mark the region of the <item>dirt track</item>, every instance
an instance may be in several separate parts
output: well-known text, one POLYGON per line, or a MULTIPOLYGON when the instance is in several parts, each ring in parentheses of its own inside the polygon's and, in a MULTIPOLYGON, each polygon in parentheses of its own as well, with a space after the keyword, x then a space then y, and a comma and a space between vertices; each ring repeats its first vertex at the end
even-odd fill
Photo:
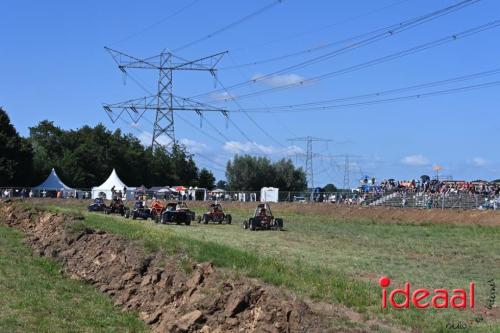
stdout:
MULTIPOLYGON (((438 209, 395 208, 385 207, 349 206, 324 203, 306 204, 308 203, 277 203, 271 205, 275 214, 310 214, 327 216, 339 219, 364 219, 373 221, 379 223, 412 223, 417 224, 428 223, 466 225, 476 224, 481 225, 500 226, 500 211, 493 211, 449 209, 442 210, 438 209)), ((222 204, 229 210, 232 208, 248 209, 250 211, 255 208, 255 203, 226 202, 222 204)), ((187 202, 191 207, 207 207, 207 203, 199 202, 187 202)))
POLYGON ((66 273, 73 278, 87 281, 114 299, 117 306, 139 312, 141 319, 150 325, 155 332, 324 332, 331 331, 322 316, 314 313, 307 304, 296 299, 290 295, 251 279, 231 277, 228 273, 218 271, 209 263, 196 264, 182 267, 183 258, 175 257, 167 258, 159 254, 148 255, 128 241, 101 231, 87 229, 77 230, 78 221, 73 217, 41 211, 28 210, 17 205, 1 205, 1 212, 7 225, 18 228, 25 232, 27 240, 34 250, 35 254, 51 257, 63 263, 66 273))
MULTIPOLYGON (((500 211, 484 210, 447 209, 443 210, 439 209, 398 208, 384 207, 350 206, 330 204, 331 203, 271 203, 273 211, 276 215, 289 214, 310 214, 326 216, 338 219, 354 219, 367 220, 379 223, 402 223, 419 224, 428 223, 462 225, 471 225, 500 226, 500 211)), ((58 199, 32 199, 33 202, 40 203, 48 203, 60 205, 80 205, 85 208, 92 200, 58 199)), ((256 207, 256 202, 222 202, 223 206, 230 212, 233 209, 240 209, 247 210, 250 215, 256 207)), ((187 202, 189 207, 206 210, 210 202, 195 201, 187 202)), ((128 206, 133 206, 133 202, 128 202, 128 206)))

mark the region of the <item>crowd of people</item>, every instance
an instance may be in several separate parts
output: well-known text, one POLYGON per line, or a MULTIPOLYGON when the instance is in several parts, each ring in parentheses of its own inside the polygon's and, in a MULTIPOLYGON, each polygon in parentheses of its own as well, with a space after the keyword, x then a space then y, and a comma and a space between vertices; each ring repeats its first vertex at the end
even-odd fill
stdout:
POLYGON ((425 180, 421 181, 412 180, 410 181, 395 181, 391 179, 382 181, 380 185, 381 192, 385 193, 394 191, 416 193, 422 192, 427 193, 461 194, 465 193, 472 194, 476 194, 485 196, 498 197, 500 190, 500 184, 496 183, 478 182, 454 181, 425 180))

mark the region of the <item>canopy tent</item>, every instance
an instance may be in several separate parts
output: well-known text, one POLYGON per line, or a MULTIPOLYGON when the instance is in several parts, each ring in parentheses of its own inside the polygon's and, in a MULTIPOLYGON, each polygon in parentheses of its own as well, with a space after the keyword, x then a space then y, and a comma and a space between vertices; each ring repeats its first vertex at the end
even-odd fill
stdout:
POLYGON ((138 187, 135 189, 136 193, 146 193, 147 189, 148 190, 144 185, 140 185, 142 186, 138 187))
POLYGON ((121 180, 116 173, 115 169, 114 169, 109 177, 104 183, 97 187, 92 187, 92 199, 100 197, 104 197, 107 199, 112 199, 113 195, 112 190, 114 190, 115 194, 121 191, 124 198, 129 199, 133 199, 135 190, 135 188, 126 186, 121 180))
POLYGON ((32 190, 37 191, 62 191, 63 195, 68 193, 71 192, 76 192, 76 190, 69 187, 62 182, 58 176, 54 168, 52 168, 51 172, 44 182, 39 185, 32 188, 32 190))

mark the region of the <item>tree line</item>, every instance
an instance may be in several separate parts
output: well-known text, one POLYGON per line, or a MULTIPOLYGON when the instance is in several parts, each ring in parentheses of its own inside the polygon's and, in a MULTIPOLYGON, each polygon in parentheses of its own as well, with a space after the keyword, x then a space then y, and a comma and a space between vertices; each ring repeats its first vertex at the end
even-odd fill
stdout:
MULTIPOLYGON (((49 174, 54 167, 62 181, 73 188, 88 188, 99 185, 106 180, 114 167, 121 178, 128 186, 170 186, 174 185, 195 186, 211 189, 215 187, 215 177, 211 171, 197 166, 192 156, 183 145, 175 145, 170 155, 162 147, 155 150, 144 146, 136 136, 124 133, 119 129, 112 131, 101 124, 94 126, 84 126, 75 130, 66 130, 45 119, 29 129, 29 138, 22 137, 11 123, 6 111, 0 108, 0 187, 13 186, 34 186, 40 184, 49 174)), ((305 174, 301 168, 296 168, 290 160, 281 160, 274 163, 265 157, 237 156, 227 163, 226 172, 227 181, 220 180, 216 185, 229 190, 258 190, 266 185, 289 191, 302 191, 307 185, 305 174)))

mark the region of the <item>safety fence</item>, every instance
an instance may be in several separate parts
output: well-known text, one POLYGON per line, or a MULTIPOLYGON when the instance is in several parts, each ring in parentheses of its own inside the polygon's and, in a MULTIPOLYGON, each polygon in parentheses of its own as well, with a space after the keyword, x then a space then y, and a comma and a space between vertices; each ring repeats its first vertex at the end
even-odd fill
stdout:
MULTIPOLYGON (((317 203, 344 205, 381 206, 403 208, 442 209, 495 209, 500 208, 500 198, 485 194, 471 193, 467 192, 461 193, 443 193, 409 192, 364 193, 356 191, 328 192, 306 191, 301 192, 279 191, 278 202, 317 203)), ((203 193, 198 190, 190 196, 188 191, 181 193, 158 193, 153 191, 139 192, 132 192, 132 197, 145 196, 149 199, 156 198, 168 200, 193 201, 222 201, 255 202, 261 201, 261 191, 207 191, 203 193)), ((79 199, 91 199, 91 189, 78 189, 61 193, 57 191, 33 191, 29 188, 12 187, 8 188, 0 188, 2 198, 22 197, 27 198, 57 198, 66 199, 70 198, 79 199)))

